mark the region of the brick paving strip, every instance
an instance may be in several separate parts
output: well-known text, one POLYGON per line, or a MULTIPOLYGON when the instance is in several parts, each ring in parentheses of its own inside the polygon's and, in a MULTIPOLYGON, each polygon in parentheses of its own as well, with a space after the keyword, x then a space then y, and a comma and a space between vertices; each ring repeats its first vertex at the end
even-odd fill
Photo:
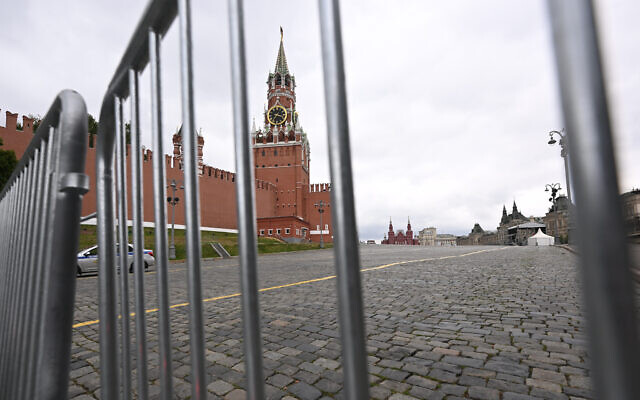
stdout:
MULTIPOLYGON (((504 399, 569 399, 592 398, 578 288, 575 278, 574 256, 559 248, 481 248, 411 248, 400 246, 366 246, 361 249, 363 271, 362 275, 366 310, 371 396, 377 399, 447 398, 504 399)), ((330 250, 259 258, 263 332, 265 374, 268 398, 341 398, 342 378, 334 277, 330 250)), ((203 291, 208 301, 205 308, 209 392, 211 398, 244 399, 244 367, 238 293, 220 296, 220 292, 238 289, 238 270, 233 261, 216 263, 203 271, 203 291)), ((99 398, 99 364, 97 322, 74 328, 70 398, 99 398)), ((190 397, 188 319, 188 304, 178 302, 172 312, 173 361, 176 398, 190 397)), ((95 279, 81 279, 78 286, 77 325, 98 314, 95 299, 95 279)), ((158 397, 157 319, 152 312, 148 315, 149 361, 152 399, 158 397)), ((177 277, 171 284, 171 300, 186 298, 183 279, 177 277)), ((148 307, 152 310, 155 302, 155 277, 148 277, 148 307)))

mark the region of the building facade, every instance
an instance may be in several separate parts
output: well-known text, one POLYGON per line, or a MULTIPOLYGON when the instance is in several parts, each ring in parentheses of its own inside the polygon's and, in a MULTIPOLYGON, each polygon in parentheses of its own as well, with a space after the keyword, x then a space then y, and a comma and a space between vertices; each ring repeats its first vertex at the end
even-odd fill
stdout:
POLYGON ((623 213, 626 229, 629 236, 637 241, 640 241, 640 189, 635 189, 622 194, 621 197, 623 205, 623 213))
POLYGON ((545 216, 542 218, 546 229, 545 233, 556 238, 560 238, 561 242, 567 242, 569 233, 569 202, 567 196, 560 196, 556 198, 556 205, 551 207, 545 216))
POLYGON ((409 219, 408 221, 406 233, 402 230, 394 231, 393 225, 391 219, 390 219, 388 231, 381 243, 381 244, 404 245, 420 245, 418 238, 414 238, 414 237, 410 221, 409 219))
MULTIPOLYGON (((315 184, 309 183, 310 151, 308 138, 301 126, 296 106, 295 77, 289 72, 281 36, 274 72, 269 73, 267 81, 267 109, 265 109, 263 126, 259 129, 254 126, 250 133, 252 142, 255 173, 256 212, 258 220, 258 235, 277 238, 290 242, 310 241, 319 242, 321 235, 325 242, 331 242, 333 235, 330 204, 331 185, 327 183, 315 184)), ((235 173, 206 165, 203 161, 204 137, 198 136, 198 169, 200 180, 201 227, 224 231, 234 231, 237 227, 235 173)), ((16 157, 20 158, 33 138, 33 119, 24 116, 19 127, 17 114, 6 112, 6 122, 4 127, 0 126, 0 137, 4 141, 3 149, 15 151, 16 157)), ((152 160, 155 155, 150 150, 142 149, 143 208, 143 219, 152 223, 154 217, 153 192, 153 171, 152 160)), ((89 135, 85 173, 90 177, 90 191, 83 197, 82 216, 96 212, 95 169, 96 161, 95 138, 89 135)), ((173 137, 173 155, 164 155, 167 183, 173 179, 182 183, 182 165, 183 153, 181 135, 179 130, 173 137)), ((184 226, 184 206, 182 201, 175 206, 175 223, 184 226)), ((127 145, 127 165, 131 165, 131 150, 127 145)), ((127 214, 132 216, 131 203, 127 214)), ((179 189, 175 196, 183 197, 179 189)), ((128 178, 129 194, 131 186, 128 178)))
POLYGON ((507 213, 506 206, 503 205, 502 217, 496 232, 484 231, 478 223, 475 224, 468 236, 461 236, 457 238, 457 245, 504 245, 515 244, 522 245, 526 244, 528 237, 536 233, 538 227, 545 231, 545 225, 541 223, 541 219, 536 217, 525 217, 518 209, 515 201, 514 201, 511 214, 507 213))
POLYGON ((425 246, 436 246, 437 228, 433 227, 428 227, 430 228, 425 228, 418 232, 418 240, 420 245, 425 246))

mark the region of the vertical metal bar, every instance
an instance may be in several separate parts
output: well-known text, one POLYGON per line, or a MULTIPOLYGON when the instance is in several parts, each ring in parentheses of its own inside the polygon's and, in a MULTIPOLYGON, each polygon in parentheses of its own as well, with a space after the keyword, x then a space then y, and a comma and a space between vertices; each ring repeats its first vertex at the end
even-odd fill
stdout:
POLYGON ((20 221, 17 225, 17 238, 16 253, 14 268, 16 269, 16 276, 14 290, 14 306, 12 307, 14 315, 12 319, 11 330, 13 337, 11 352, 12 389, 10 392, 10 398, 17 398, 18 394, 17 392, 19 388, 18 383, 19 378, 17 371, 20 362, 21 356, 17 347, 20 340, 20 333, 18 330, 21 318, 19 310, 21 309, 21 289, 24 277, 22 269, 15 267, 17 265, 23 265, 24 255, 24 246, 27 228, 22 219, 26 214, 30 206, 30 186, 31 176, 29 168, 25 168, 23 175, 23 184, 22 188, 23 196, 21 202, 22 206, 19 213, 20 221))
POLYGON ((345 377, 345 397, 349 399, 369 399, 367 364, 365 344, 365 332, 360 274, 359 247, 355 216, 348 120, 339 9, 338 0, 319 0, 325 94, 331 177, 332 218, 334 222, 334 248, 337 276, 341 338, 342 342, 343 366, 345 377))
POLYGON ((29 377, 26 373, 30 359, 30 350, 28 345, 30 341, 30 337, 37 335, 37 330, 30 326, 31 305, 34 299, 33 285, 34 277, 34 252, 37 244, 35 238, 38 227, 38 214, 40 203, 40 183, 42 159, 42 150, 39 148, 34 151, 33 159, 30 167, 32 171, 31 207, 28 213, 26 220, 29 227, 28 235, 26 241, 26 257, 23 266, 25 278, 25 283, 23 287, 24 301, 22 312, 23 316, 23 320, 19 328, 21 340, 21 344, 19 348, 22 355, 21 366, 18 373, 20 377, 19 385, 20 387, 19 398, 28 398, 25 393, 28 389, 27 381, 29 377))
MULTIPOLYGON (((4 362, 1 374, 9 385, 5 390, 9 392, 13 383, 10 375, 12 359, 13 333, 11 328, 13 319, 13 312, 15 304, 15 299, 14 292, 18 270, 11 267, 16 265, 15 259, 16 251, 16 246, 10 246, 7 258, 8 275, 6 292, 7 292, 6 300, 7 308, 5 323, 5 331, 3 335, 2 350, 3 357, 4 362)), ((18 222, 23 204, 23 193, 22 189, 23 185, 23 173, 20 173, 15 182, 13 187, 14 193, 14 201, 11 222, 10 220, 8 234, 16 235, 18 222)))
POLYGON ((158 320, 160 370, 160 392, 163 400, 171 400, 173 396, 171 356, 171 337, 169 307, 170 308, 168 282, 168 260, 167 245, 165 189, 166 175, 162 133, 162 114, 160 44, 159 35, 150 30, 149 35, 149 52, 151 84, 152 134, 153 158, 154 200, 155 228, 155 251, 157 278, 157 290, 159 314, 158 320))
POLYGON ((250 144, 245 51, 243 17, 243 6, 241 0, 229 0, 229 14, 232 82, 235 141, 237 210, 238 220, 238 237, 241 271, 243 329, 248 399, 260 400, 265 398, 262 359, 262 351, 259 301, 258 292, 256 227, 254 179, 250 144))
POLYGON ((122 387, 123 399, 131 399, 131 377, 130 334, 129 292, 128 285, 128 253, 127 200, 127 185, 126 178, 127 174, 126 161, 126 137, 123 125, 123 112, 122 99, 116 97, 115 102, 116 156, 117 192, 119 243, 119 258, 118 262, 120 269, 120 295, 121 329, 121 361, 122 387))
POLYGON ((552 26, 559 83, 571 154, 570 163, 578 214, 578 234, 589 335, 596 398, 627 400, 640 398, 640 381, 637 376, 640 369, 640 349, 629 259, 621 208, 607 103, 592 3, 584 0, 548 1, 552 26))
POLYGON ((22 387, 22 378, 19 372, 23 365, 22 348, 23 340, 22 327, 24 319, 24 307, 26 300, 24 287, 25 287, 27 271, 24 267, 26 263, 28 245, 27 240, 31 227, 28 222, 33 203, 33 190, 34 160, 32 157, 25 169, 26 175, 26 205, 21 217, 21 236, 18 238, 19 258, 18 264, 13 267, 19 270, 19 277, 16 294, 16 308, 13 310, 16 315, 16 321, 14 326, 16 338, 13 348, 15 356, 12 368, 15 374, 14 387, 14 397, 19 398, 22 387))
MULTIPOLYGON (((115 285, 116 277, 115 264, 114 225, 113 183, 112 146, 110 146, 108 135, 114 135, 114 131, 103 127, 98 136, 98 148, 107 148, 106 153, 97 152, 96 162, 97 216, 98 245, 100 250, 98 282, 99 288, 100 345, 101 397, 109 400, 117 398, 119 390, 119 381, 117 371, 117 329, 115 285)), ((112 105, 102 105, 109 108, 118 108, 118 101, 114 96, 112 105)), ((110 123, 100 118, 103 126, 110 123)), ((101 115, 108 112, 101 111, 101 115)))
MULTIPOLYGON (((53 146, 55 129, 50 126, 48 140, 43 143, 43 152, 45 156, 43 164, 42 203, 39 210, 41 222, 37 240, 39 244, 36 256, 37 270, 34 285, 37 296, 31 316, 33 326, 38 326, 41 319, 41 314, 43 299, 42 289, 46 263, 45 256, 47 249, 50 245, 45 239, 50 225, 49 221, 51 217, 49 211, 52 203, 51 198, 51 185, 52 157, 54 146, 53 146)), ((30 387, 28 392, 26 398, 33 398, 33 394, 36 384, 36 358, 39 353, 39 344, 38 335, 32 335, 29 347, 32 354, 27 374, 33 377, 29 382, 30 387)))
POLYGON ((184 156, 184 162, 186 242, 190 312, 190 340, 192 379, 192 399, 197 400, 203 400, 207 398, 204 358, 204 335, 202 311, 201 278, 200 218, 199 191, 196 138, 194 122, 192 54, 190 4, 189 0, 178 0, 179 32, 181 67, 181 84, 182 116, 183 120, 182 133, 184 156))
POLYGON ((143 208, 143 191, 141 145, 140 134, 138 89, 138 72, 134 69, 129 69, 129 90, 131 106, 131 160, 133 229, 133 241, 134 251, 133 255, 135 294, 136 323, 137 363, 138 399, 148 399, 148 394, 147 351, 146 336, 144 277, 145 270, 143 257, 144 253, 143 208))

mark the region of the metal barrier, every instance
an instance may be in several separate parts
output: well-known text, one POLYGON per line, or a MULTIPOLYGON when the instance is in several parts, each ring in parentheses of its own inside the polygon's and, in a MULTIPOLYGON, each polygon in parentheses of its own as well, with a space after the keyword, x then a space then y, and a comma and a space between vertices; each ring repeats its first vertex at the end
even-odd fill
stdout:
POLYGON ((59 93, 15 170, 0 195, 0 397, 4 399, 61 399, 67 397, 76 277, 76 258, 82 197, 88 189, 88 177, 84 174, 87 143, 87 114, 84 100, 75 92, 68 90, 59 93))
MULTIPOLYGON (((99 261, 101 398, 118 398, 121 389, 125 399, 131 396, 131 383, 129 318, 121 318, 121 335, 122 356, 118 367, 118 350, 116 280, 116 241, 113 228, 116 224, 113 170, 114 146, 116 154, 119 242, 127 244, 126 217, 125 146, 121 103, 128 98, 131 105, 132 194, 136 331, 137 349, 137 393, 139 398, 148 398, 142 250, 142 193, 138 93, 138 76, 149 62, 151 74, 152 147, 155 154, 163 154, 163 143, 161 121, 160 40, 178 16, 181 55, 183 168, 184 172, 188 285, 192 399, 207 398, 204 356, 204 339, 200 275, 201 271, 200 211, 194 122, 190 8, 189 0, 157 0, 149 2, 107 90, 101 108, 96 160, 97 188, 98 242, 101 251, 99 261)), ((334 236, 345 377, 345 392, 349 398, 368 398, 368 382, 357 234, 356 230, 339 18, 337 1, 320 1, 327 107, 327 119, 330 133, 333 216, 336 227, 334 236)), ((262 366, 262 350, 256 264, 257 254, 254 179, 249 135, 243 17, 242 1, 230 0, 229 5, 236 167, 236 180, 244 342, 248 398, 261 400, 265 397, 262 366)), ((165 399, 172 399, 171 339, 167 274, 168 256, 166 230, 158 229, 155 236, 159 319, 159 341, 161 396, 165 399)), ((166 226, 164 159, 154 156, 153 188, 156 226, 166 226)), ((129 316, 127 274, 120 274, 120 314, 129 316)))
POLYGON ((583 0, 549 0, 549 10, 552 26, 562 103, 568 134, 570 154, 570 167, 575 186, 578 232, 584 296, 588 322, 594 384, 598 399, 640 399, 640 384, 637 375, 640 370, 640 348, 629 258, 619 193, 606 96, 592 2, 583 0))
MULTIPOLYGON (((160 40, 178 16, 179 26, 182 96, 182 137, 185 199, 192 399, 207 398, 206 386, 201 285, 199 205, 194 117, 190 12, 188 0, 154 0, 149 3, 110 83, 102 104, 97 149, 97 184, 98 242, 101 250, 99 279, 101 376, 101 398, 116 399, 122 390, 125 399, 131 396, 131 382, 129 318, 121 318, 122 356, 118 364, 118 341, 116 284, 116 236, 116 203, 113 195, 114 181, 113 165, 115 148, 118 195, 119 243, 127 244, 126 213, 125 151, 122 104, 127 97, 131 103, 133 228, 137 366, 137 395, 144 400, 148 393, 142 249, 142 193, 138 93, 138 76, 148 63, 151 71, 151 100, 153 152, 157 155, 163 154, 160 66, 160 40)), ((630 275, 616 181, 616 175, 591 2, 582 0, 548 1, 553 26, 564 108, 572 153, 571 164, 578 207, 580 241, 596 390, 601 398, 629 399, 640 398, 636 374, 640 360, 630 275)), ((344 397, 351 399, 368 399, 368 384, 358 246, 355 218, 339 11, 337 0, 319 0, 330 158, 335 248, 344 379, 344 397)), ((234 133, 235 137, 237 202, 245 362, 248 398, 265 399, 262 365, 262 347, 256 264, 256 222, 254 182, 248 122, 247 89, 242 0, 229 0, 234 133)), ((167 400, 173 397, 167 267, 168 259, 166 229, 157 229, 156 236, 157 283, 161 397, 167 400)), ((156 155, 153 179, 156 226, 166 226, 164 159, 156 155)), ((120 274, 120 315, 129 316, 127 274, 120 274)))

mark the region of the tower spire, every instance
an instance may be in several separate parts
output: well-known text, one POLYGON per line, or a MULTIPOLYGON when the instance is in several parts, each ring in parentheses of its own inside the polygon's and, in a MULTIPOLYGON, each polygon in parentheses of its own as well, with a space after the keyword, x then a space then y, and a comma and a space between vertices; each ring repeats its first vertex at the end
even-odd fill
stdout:
POLYGON ((274 72, 282 74, 283 76, 289 74, 288 66, 285 54, 283 42, 283 30, 280 26, 281 39, 274 72))

